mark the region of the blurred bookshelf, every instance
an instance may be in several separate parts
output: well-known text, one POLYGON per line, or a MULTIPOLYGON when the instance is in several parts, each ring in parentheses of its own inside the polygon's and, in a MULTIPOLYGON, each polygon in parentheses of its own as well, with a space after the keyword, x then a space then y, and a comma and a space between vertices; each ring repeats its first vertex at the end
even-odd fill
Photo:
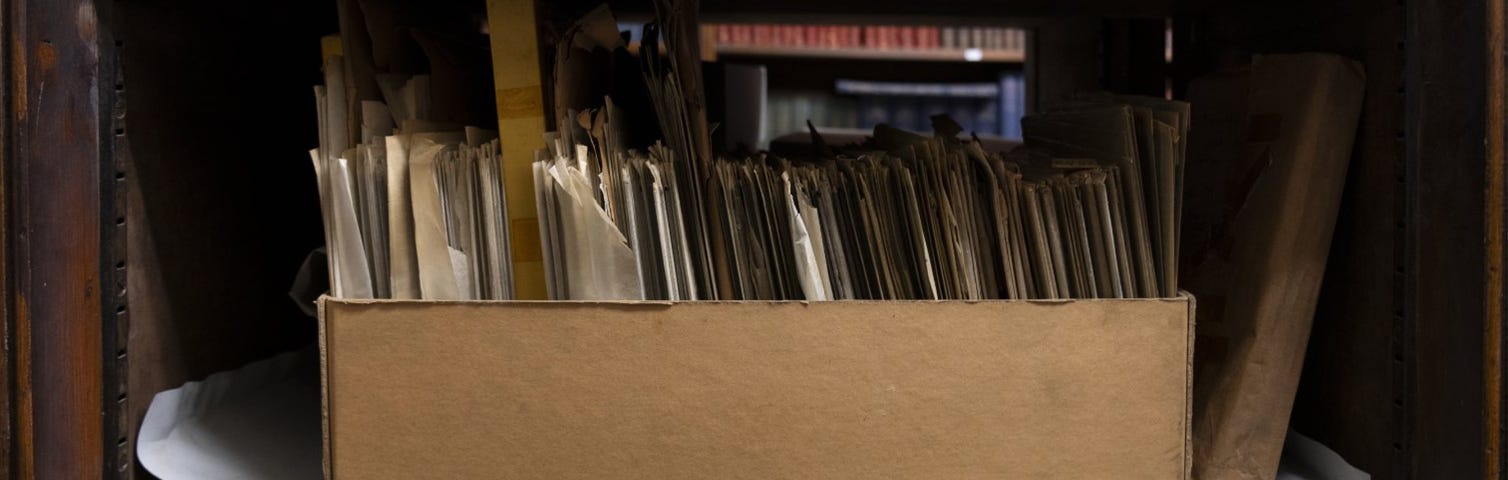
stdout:
MULTIPOLYGON (((1017 27, 934 24, 860 24, 774 23, 735 20, 701 24, 702 59, 710 65, 720 65, 716 82, 723 84, 721 131, 726 148, 766 149, 776 137, 807 134, 808 125, 826 131, 866 131, 881 123, 905 130, 929 135, 932 115, 948 115, 971 135, 1007 141, 1020 139, 1019 118, 1025 113, 1027 96, 1025 76, 1029 35, 1027 29, 1017 27)), ((632 48, 637 46, 643 23, 619 22, 632 48)))
POLYGON ((1004 139, 1020 139, 1019 121, 1024 112, 1024 77, 1016 72, 1006 72, 997 82, 981 83, 937 83, 881 82, 839 79, 831 91, 769 91, 767 98, 767 111, 763 113, 766 133, 774 137, 807 130, 806 121, 817 127, 869 130, 882 123, 898 128, 919 133, 931 132, 931 115, 945 114, 955 121, 968 133, 994 136, 1004 139))
POLYGON ((994 63, 1022 63, 1025 58, 1024 51, 987 51, 980 49, 949 49, 901 50, 883 50, 860 48, 773 47, 733 45, 727 46, 719 45, 716 51, 719 56, 734 57, 770 57, 825 58, 839 58, 865 60, 927 61, 953 62, 964 61, 994 63))
POLYGON ((1022 63, 1025 59, 1026 32, 1020 29, 999 27, 859 25, 759 24, 722 23, 705 25, 712 33, 705 36, 715 39, 717 56, 754 57, 831 58, 870 60, 1022 63))

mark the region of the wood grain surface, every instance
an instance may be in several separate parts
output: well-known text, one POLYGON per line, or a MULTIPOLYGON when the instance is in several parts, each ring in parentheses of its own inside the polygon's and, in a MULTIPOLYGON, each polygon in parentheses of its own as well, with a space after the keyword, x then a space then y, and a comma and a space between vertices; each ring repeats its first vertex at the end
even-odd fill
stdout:
POLYGON ((107 442, 104 351, 101 323, 106 308, 101 247, 109 220, 101 215, 111 207, 101 178, 111 146, 101 126, 107 124, 109 89, 100 87, 101 72, 114 71, 102 48, 109 44, 94 0, 23 1, 9 2, 7 29, 12 48, 9 66, 11 87, 7 160, 8 259, 13 287, 7 291, 15 327, 18 447, 15 475, 21 478, 98 479, 106 474, 107 442))

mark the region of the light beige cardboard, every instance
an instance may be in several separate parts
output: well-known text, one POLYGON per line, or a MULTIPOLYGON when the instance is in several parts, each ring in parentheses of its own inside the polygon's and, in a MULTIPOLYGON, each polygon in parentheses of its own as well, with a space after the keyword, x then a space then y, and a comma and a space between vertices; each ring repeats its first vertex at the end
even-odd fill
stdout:
POLYGON ((321 300, 321 338, 325 393, 328 474, 336 479, 433 478, 948 478, 1187 478, 1191 452, 1188 440, 1192 299, 1050 301, 649 303, 349 301, 321 300))

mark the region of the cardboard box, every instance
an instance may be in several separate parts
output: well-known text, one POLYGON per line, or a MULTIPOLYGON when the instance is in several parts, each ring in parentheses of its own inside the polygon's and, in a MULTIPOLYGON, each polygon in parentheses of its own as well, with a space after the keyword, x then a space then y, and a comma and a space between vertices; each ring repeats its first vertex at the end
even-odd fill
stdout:
POLYGON ((1186 228, 1183 235, 1182 285, 1205 302, 1199 325, 1194 437, 1199 449, 1194 471, 1202 479, 1271 479, 1277 474, 1330 249, 1367 86, 1362 64, 1333 54, 1308 53, 1258 56, 1248 70, 1217 73, 1194 80, 1188 90, 1198 134, 1191 134, 1186 228))
POLYGON ((1193 300, 1189 299, 1046 301, 645 303, 349 301, 326 298, 320 302, 327 476, 335 479, 488 478, 823 478, 1188 478, 1193 300))

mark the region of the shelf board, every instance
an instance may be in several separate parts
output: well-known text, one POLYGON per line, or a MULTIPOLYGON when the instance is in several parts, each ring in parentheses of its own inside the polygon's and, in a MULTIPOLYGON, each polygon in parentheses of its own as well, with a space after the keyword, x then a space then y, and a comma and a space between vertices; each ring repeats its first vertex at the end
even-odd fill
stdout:
MULTIPOLYGON (((717 55, 722 56, 744 56, 870 60, 960 62, 970 61, 966 56, 966 49, 911 49, 881 50, 866 48, 819 48, 795 47, 732 46, 717 46, 717 55)), ((1024 61, 1024 52, 1019 50, 979 50, 980 58, 974 61, 985 63, 1020 63, 1024 61)))

